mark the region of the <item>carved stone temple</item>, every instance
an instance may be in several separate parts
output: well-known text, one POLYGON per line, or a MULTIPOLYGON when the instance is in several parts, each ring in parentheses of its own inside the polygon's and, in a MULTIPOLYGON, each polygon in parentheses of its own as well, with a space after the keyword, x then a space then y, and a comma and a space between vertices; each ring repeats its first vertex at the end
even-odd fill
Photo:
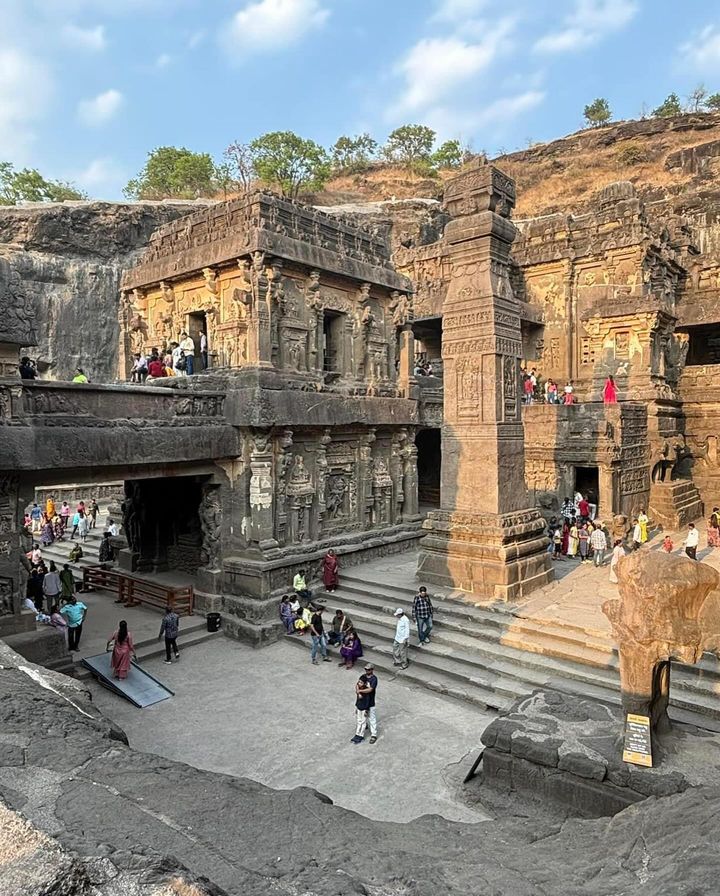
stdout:
POLYGON ((449 180, 433 226, 410 224, 400 208, 382 216, 319 210, 260 193, 195 209, 156 229, 142 257, 125 271, 117 310, 119 339, 117 382, 101 384, 19 379, 15 362, 20 349, 36 342, 33 308, 38 283, 0 259, 0 593, 4 628, 18 627, 24 585, 22 515, 38 485, 124 482, 122 567, 143 574, 177 569, 194 577, 200 610, 220 610, 226 633, 260 644, 278 634, 277 600, 301 568, 313 579, 326 549, 335 548, 344 566, 419 546, 419 574, 428 584, 466 590, 475 599, 514 600, 549 580, 543 524, 575 490, 592 497, 606 523, 646 508, 654 521, 675 528, 719 502, 717 355, 720 262, 706 253, 693 220, 671 209, 646 206, 626 182, 602 189, 593 212, 512 222, 514 183, 493 166, 473 165, 449 180), (130 384, 132 354, 165 348, 185 330, 195 338, 197 375, 130 384), (520 403, 520 365, 573 387, 581 403, 568 407, 520 403), (607 373, 615 376, 621 401, 604 407, 600 394, 607 373), (433 361, 434 376, 414 376, 418 359, 433 361), (207 338, 207 367, 200 355, 200 334, 207 338))

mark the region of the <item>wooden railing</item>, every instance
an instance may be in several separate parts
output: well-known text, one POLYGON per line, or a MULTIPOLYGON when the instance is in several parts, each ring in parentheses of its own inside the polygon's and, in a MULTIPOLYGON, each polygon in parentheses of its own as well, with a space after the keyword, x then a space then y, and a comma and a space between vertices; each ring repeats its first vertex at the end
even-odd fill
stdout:
POLYGON ((144 604, 164 610, 169 604, 179 615, 193 615, 194 592, 192 586, 170 586, 142 579, 116 569, 111 569, 100 566, 92 566, 83 568, 83 583, 84 589, 92 588, 110 591, 117 594, 119 600, 126 606, 144 604))

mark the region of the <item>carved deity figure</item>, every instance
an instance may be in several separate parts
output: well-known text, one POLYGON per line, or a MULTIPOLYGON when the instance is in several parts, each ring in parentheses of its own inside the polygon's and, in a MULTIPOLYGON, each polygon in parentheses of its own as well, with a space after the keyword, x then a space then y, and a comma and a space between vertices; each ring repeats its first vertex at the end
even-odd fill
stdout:
POLYGON ((140 488, 139 483, 125 482, 125 499, 121 505, 123 520, 123 528, 130 550, 136 554, 141 552, 141 518, 142 510, 140 498, 140 488))
POLYGON ((344 500, 348 487, 348 482, 343 474, 334 474, 329 477, 326 496, 325 500, 327 516, 330 519, 335 519, 343 514, 344 504, 344 500))
POLYGON ((201 560, 206 569, 215 570, 220 568, 222 510, 220 498, 220 490, 218 486, 213 486, 205 489, 199 508, 199 514, 202 536, 201 560))

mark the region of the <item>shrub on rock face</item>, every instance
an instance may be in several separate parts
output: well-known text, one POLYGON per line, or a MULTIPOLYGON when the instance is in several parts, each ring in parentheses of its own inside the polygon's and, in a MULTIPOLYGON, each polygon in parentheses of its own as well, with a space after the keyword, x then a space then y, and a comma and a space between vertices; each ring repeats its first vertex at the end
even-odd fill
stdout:
POLYGON ((638 143, 629 143, 617 149, 616 160, 620 166, 631 166, 647 162, 649 159, 648 153, 645 147, 638 143))

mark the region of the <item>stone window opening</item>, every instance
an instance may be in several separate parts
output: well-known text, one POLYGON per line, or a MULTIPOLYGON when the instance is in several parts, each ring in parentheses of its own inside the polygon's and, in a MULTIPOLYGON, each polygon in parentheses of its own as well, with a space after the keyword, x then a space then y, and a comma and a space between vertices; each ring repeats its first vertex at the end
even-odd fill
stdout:
POLYGON ((342 349, 346 315, 341 312, 325 309, 323 313, 323 371, 330 373, 341 373, 343 369, 342 349))

